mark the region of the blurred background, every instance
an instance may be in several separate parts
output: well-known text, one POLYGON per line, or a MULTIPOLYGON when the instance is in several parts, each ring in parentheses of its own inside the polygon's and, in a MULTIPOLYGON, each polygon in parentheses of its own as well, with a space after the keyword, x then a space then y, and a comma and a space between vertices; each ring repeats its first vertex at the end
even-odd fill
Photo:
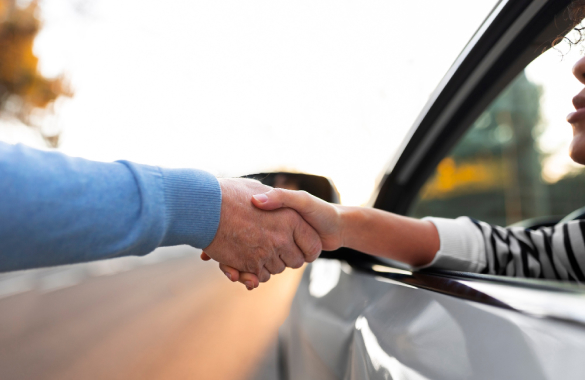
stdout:
MULTIPOLYGON (((572 136, 572 129, 565 119, 567 114, 574 110, 571 103, 572 97, 582 90, 582 86, 571 74, 572 65, 583 55, 583 47, 568 45, 566 40, 536 59, 495 99, 436 169, 435 173, 426 183, 410 211, 410 215, 417 217, 432 215, 450 218, 466 215, 494 224, 506 226, 529 219, 542 221, 559 219, 585 206, 585 175, 582 166, 575 164, 568 155, 568 149, 572 136)), ((566 38, 576 39, 573 31, 566 38)))
MULTIPOLYGON (((0 0, 0 142, 17 143, 100 161, 127 160, 159 166, 201 168, 221 177, 283 170, 329 177, 339 190, 342 204, 366 205, 382 173, 430 95, 497 1, 493 0, 422 0, 415 3, 383 1, 297 1, 293 2, 217 0, 213 1, 47 0, 0 0)), ((279 325, 284 321, 302 271, 286 271, 252 293, 226 280, 214 264, 200 262, 197 249, 173 246, 146 256, 0 275, 0 379, 167 379, 171 378, 224 379, 275 378, 274 343, 279 325)), ((569 69, 582 52, 563 43, 534 61, 486 111, 426 184, 411 214, 453 217, 463 214, 505 225, 527 218, 568 213, 585 203, 574 187, 585 179, 566 154, 572 131, 564 119, 571 110, 571 99, 581 88, 569 69), (480 207, 464 203, 479 193, 485 200, 480 207)))

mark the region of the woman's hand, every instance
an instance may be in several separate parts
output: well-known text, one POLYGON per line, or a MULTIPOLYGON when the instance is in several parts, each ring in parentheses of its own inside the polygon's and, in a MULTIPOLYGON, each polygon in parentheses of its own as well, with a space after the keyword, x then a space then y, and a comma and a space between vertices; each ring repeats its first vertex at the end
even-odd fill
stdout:
POLYGON ((262 194, 253 195, 252 202, 256 207, 265 210, 275 210, 281 208, 290 208, 298 212, 304 220, 312 226, 317 232, 321 239, 323 250, 330 251, 335 250, 343 246, 344 240, 343 234, 342 209, 340 206, 326 202, 304 191, 296 191, 276 188, 262 194))

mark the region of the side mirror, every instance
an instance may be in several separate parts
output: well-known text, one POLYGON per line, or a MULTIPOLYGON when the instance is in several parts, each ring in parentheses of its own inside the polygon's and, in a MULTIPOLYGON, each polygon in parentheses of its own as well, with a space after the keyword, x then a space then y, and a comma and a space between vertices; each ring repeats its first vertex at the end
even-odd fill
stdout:
POLYGON ((244 177, 257 180, 266 185, 278 188, 283 188, 291 190, 303 190, 330 203, 340 203, 340 198, 339 193, 331 180, 325 177, 314 175, 285 172, 275 172, 271 173, 261 173, 248 175, 244 177))

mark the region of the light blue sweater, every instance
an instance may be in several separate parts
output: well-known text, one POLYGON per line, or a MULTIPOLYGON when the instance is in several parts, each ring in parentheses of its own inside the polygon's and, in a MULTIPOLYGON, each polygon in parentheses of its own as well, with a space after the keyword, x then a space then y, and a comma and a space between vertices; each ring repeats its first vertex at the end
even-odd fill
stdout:
POLYGON ((208 246, 214 238, 220 220, 221 192, 217 178, 203 171, 188 169, 166 169, 127 162, 104 163, 69 157, 59 153, 40 151, 23 146, 0 143, 0 272, 46 266, 83 262, 128 255, 144 255, 158 247, 185 244, 200 248, 208 246))

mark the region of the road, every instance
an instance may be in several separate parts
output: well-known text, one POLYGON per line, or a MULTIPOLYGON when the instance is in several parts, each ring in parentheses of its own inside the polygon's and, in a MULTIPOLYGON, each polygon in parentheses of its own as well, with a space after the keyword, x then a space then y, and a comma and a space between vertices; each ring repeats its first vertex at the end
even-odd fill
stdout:
POLYGON ((214 264, 200 261, 196 250, 186 247, 166 248, 143 258, 123 258, 88 264, 0 275, 0 380, 20 379, 248 379, 275 338, 278 326, 284 321, 302 271, 288 270, 250 293, 242 285, 229 283, 214 264))

